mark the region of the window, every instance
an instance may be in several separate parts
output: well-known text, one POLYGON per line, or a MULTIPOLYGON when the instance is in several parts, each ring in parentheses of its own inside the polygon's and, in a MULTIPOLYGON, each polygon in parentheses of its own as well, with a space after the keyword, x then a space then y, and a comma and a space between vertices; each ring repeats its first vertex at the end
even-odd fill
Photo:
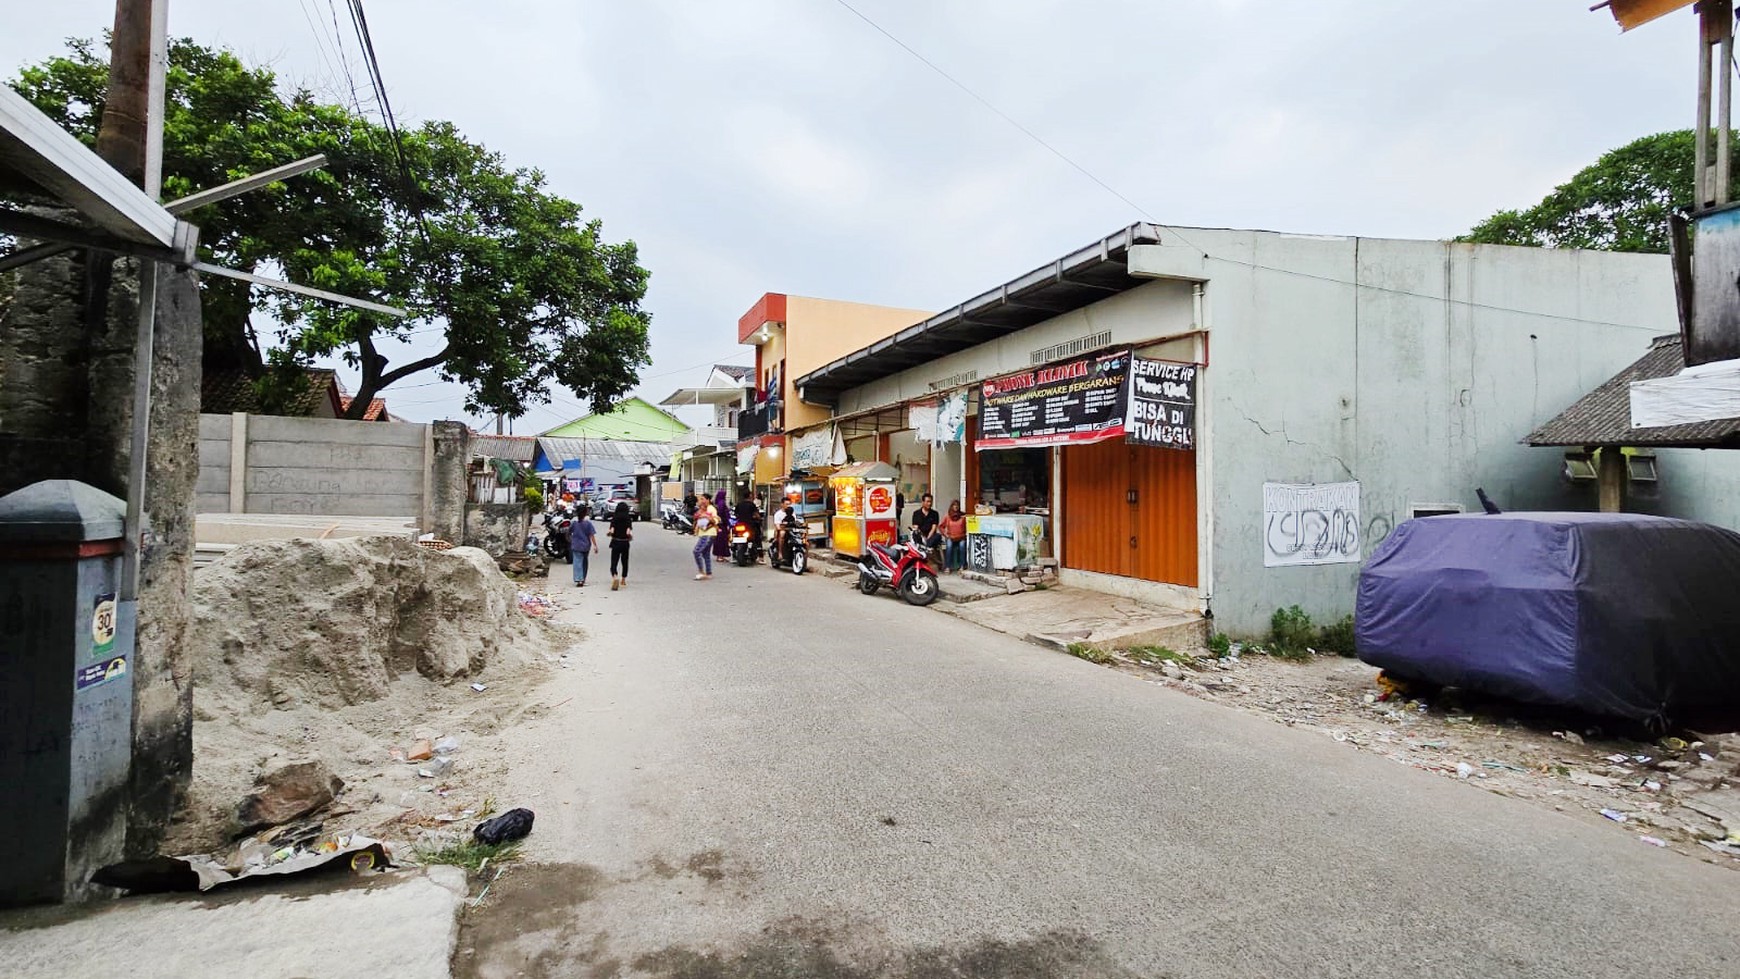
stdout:
POLYGON ((1593 481, 1597 479, 1596 465, 1593 453, 1586 451, 1566 451, 1563 472, 1570 481, 1581 482, 1593 481))
POLYGON ((1656 458, 1651 454, 1632 454, 1626 456, 1628 475, 1631 482, 1638 482, 1653 483, 1658 481, 1658 472, 1656 458))

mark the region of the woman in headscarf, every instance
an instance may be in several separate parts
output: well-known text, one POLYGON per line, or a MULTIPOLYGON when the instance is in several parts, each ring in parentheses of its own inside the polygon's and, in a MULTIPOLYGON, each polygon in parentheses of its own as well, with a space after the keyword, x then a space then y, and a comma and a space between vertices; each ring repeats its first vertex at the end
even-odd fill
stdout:
POLYGON ((720 488, 715 495, 713 503, 720 532, 715 536, 713 544, 713 556, 718 559, 730 559, 730 540, 731 516, 725 491, 720 488))
POLYGON ((609 520, 608 536, 610 541, 610 569, 612 577, 612 591, 626 586, 628 576, 630 545, 632 538, 633 516, 626 502, 619 502, 609 520))

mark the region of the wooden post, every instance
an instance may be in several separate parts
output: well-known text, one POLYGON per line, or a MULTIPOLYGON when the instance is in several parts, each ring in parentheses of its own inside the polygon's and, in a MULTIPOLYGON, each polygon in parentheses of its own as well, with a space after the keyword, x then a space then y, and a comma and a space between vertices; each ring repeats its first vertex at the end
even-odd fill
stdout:
POLYGON ((1625 459, 1619 446, 1602 446, 1598 453, 1597 485, 1598 489, 1598 510, 1605 513, 1617 513, 1623 510, 1624 490, 1628 479, 1625 459))

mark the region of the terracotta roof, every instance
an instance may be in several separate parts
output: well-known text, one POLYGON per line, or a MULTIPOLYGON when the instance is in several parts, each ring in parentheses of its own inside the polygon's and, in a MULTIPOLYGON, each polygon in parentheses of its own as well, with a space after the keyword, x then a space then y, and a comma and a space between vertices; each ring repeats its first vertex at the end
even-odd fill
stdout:
MULTIPOLYGON (((387 421, 387 406, 384 398, 375 398, 370 401, 361 421, 387 421)), ((347 413, 354 401, 354 397, 346 396, 341 396, 341 404, 340 415, 347 413)))
POLYGON ((1532 446, 1717 447, 1740 447, 1740 418, 1652 428, 1630 428, 1629 382, 1675 375, 1685 367, 1679 334, 1654 338, 1649 353, 1528 435, 1522 442, 1532 446))
MULTIPOLYGON (((261 413, 260 403, 253 379, 242 370, 207 371, 202 375, 201 412, 221 414, 236 412, 261 413)), ((286 406, 280 414, 305 417, 331 417, 340 411, 336 372, 329 369, 310 368, 305 371, 309 382, 307 392, 286 406)))

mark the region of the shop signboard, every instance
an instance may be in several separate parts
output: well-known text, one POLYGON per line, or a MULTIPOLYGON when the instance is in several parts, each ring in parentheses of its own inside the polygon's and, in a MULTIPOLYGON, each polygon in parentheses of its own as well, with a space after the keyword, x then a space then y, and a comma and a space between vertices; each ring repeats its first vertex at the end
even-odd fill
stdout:
POLYGON ((1091 355, 989 380, 981 384, 981 404, 975 450, 1094 443, 1126 435, 1125 417, 1131 353, 1127 350, 1108 354, 1091 355))
POLYGON ((1133 358, 1130 369, 1129 398, 1126 442, 1182 450, 1195 449, 1194 424, 1198 366, 1192 364, 1142 358, 1133 358))
POLYGON ((971 570, 983 573, 992 572, 991 537, 980 534, 975 534, 968 537, 968 565, 971 570))

